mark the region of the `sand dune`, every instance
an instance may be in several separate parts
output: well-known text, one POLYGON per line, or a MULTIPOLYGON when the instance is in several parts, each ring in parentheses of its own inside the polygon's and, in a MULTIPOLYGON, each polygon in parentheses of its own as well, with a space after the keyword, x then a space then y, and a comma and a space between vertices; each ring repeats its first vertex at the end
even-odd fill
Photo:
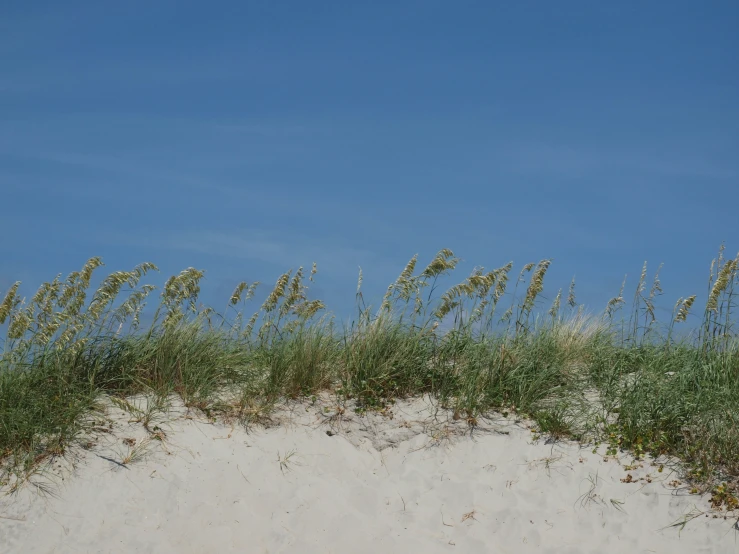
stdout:
POLYGON ((593 553, 739 553, 739 534, 732 519, 708 513, 707 499, 690 494, 674 482, 678 478, 666 465, 660 473, 656 464, 644 462, 630 468, 631 457, 608 458, 572 443, 536 440, 524 421, 501 417, 478 421, 475 430, 421 399, 397 403, 388 414, 360 416, 350 410, 341 413, 327 396, 314 403, 296 403, 275 413, 272 426, 250 428, 209 421, 175 406, 158 425, 167 439, 150 441, 140 423, 129 423, 127 414, 111 406, 114 427, 92 446, 33 479, 42 489, 29 485, 0 501, 0 550, 4 553, 267 553, 290 552, 313 553, 593 553), (694 517, 681 529, 670 524, 694 517))

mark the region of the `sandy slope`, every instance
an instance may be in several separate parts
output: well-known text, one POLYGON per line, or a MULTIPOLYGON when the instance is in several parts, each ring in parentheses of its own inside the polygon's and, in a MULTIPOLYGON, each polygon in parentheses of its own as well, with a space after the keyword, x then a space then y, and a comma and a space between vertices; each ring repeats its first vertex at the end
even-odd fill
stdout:
MULTIPOLYGON (((525 423, 503 418, 481 422, 471 436, 465 421, 452 421, 446 412, 436 413, 421 399, 397 404, 391 418, 379 415, 360 417, 350 411, 338 415, 326 398, 314 404, 297 404, 275 416, 278 425, 245 431, 242 427, 211 423, 176 408, 160 426, 167 432, 166 442, 151 441, 144 457, 124 467, 118 464, 131 449, 122 439, 146 437, 140 424, 130 424, 122 412, 112 407, 113 431, 77 459, 73 475, 64 465, 57 468, 58 479, 50 487, 57 497, 41 496, 30 487, 0 501, 0 551, 4 553, 266 553, 289 552, 322 553, 519 553, 523 552, 590 553, 662 553, 739 552, 739 532, 733 529, 734 520, 700 515, 683 528, 664 528, 694 510, 707 510, 706 501, 667 484, 677 478, 667 467, 661 474, 653 464, 627 471, 630 458, 610 459, 572 444, 535 441, 525 423)), ((36 479, 42 484, 54 474, 36 479)))

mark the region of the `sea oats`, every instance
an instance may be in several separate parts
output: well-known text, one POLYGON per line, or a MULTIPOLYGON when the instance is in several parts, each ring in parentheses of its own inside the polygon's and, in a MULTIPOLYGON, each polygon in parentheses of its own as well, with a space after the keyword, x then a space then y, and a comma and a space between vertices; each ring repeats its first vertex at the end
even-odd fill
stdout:
POLYGON ((673 311, 672 312, 674 317, 677 312, 678 312, 679 308, 682 304, 684 302, 685 298, 682 297, 678 298, 678 299, 673 307, 673 311))
POLYGON ((710 295, 710 291, 713 284, 714 276, 714 270, 716 263, 716 259, 713 259, 710 266, 709 276, 709 280, 708 285, 709 293, 710 295))
POLYGON ((232 305, 238 304, 245 289, 247 289, 248 285, 246 282, 243 281, 237 285, 237 286, 234 290, 228 302, 232 305))
POLYGON ((418 256, 416 253, 407 264, 398 279, 398 282, 402 282, 408 280, 411 276, 415 268, 417 261, 418 256))
POLYGON ((18 288, 20 287, 20 281, 16 281, 9 289, 0 305, 0 324, 4 324, 6 320, 13 312, 21 302, 17 295, 18 288))
POLYGON ((66 354, 72 357, 75 357, 80 354, 82 350, 86 347, 90 340, 88 337, 83 337, 67 345, 64 350, 66 354))
POLYGON ((303 293, 304 287, 301 283, 303 275, 303 268, 301 265, 290 283, 288 289, 289 293, 285 297, 279 312, 280 316, 282 317, 288 314, 295 304, 306 298, 303 293))
POLYGON ((77 323, 67 327, 65 330, 55 342, 55 346, 57 351, 61 351, 67 348, 72 341, 76 336, 83 328, 82 324, 77 323))
POLYGON ((357 287, 357 294, 359 294, 363 281, 363 274, 362 269, 363 268, 359 267, 359 271, 357 287))
POLYGON ((279 277, 272 291, 268 296, 261 308, 266 312, 270 312, 274 310, 280 298, 284 296, 290 279, 291 272, 287 272, 279 277))
POLYGON ((461 305, 461 302, 455 300, 451 297, 447 296, 439 307, 435 313, 435 317, 441 320, 449 313, 453 310, 461 305))
POLYGON ((297 314, 301 319, 308 320, 314 316, 318 311, 325 309, 325 306, 323 302, 319 300, 314 300, 303 303, 299 306, 297 310, 297 314))
POLYGON ((32 320, 25 311, 19 311, 12 315, 7 333, 9 339, 19 339, 23 337, 27 331, 31 328, 32 320))
POLYGON ((86 290, 89 286, 92 275, 95 269, 103 265, 102 260, 98 257, 93 257, 85 264, 80 272, 73 272, 69 274, 65 282, 57 292, 58 294, 57 306, 69 314, 77 316, 84 305, 86 297, 86 290))
POLYGON ((509 273, 514 263, 510 262, 505 266, 496 270, 496 282, 495 289, 493 295, 493 300, 496 305, 500 299, 505 293, 509 277, 509 273))
POLYGON ((425 278, 429 278, 436 277, 447 272, 455 269, 459 261, 459 259, 455 257, 452 251, 448 249, 441 249, 434 258, 424 270, 421 275, 425 278))
POLYGON ((549 311, 549 315, 555 320, 558 316, 560 308, 562 289, 559 289, 557 294, 555 298, 549 311))
POLYGON ((575 285, 575 278, 573 275, 573 278, 569 287, 569 289, 567 303, 572 309, 576 306, 575 285))
POLYGON ((687 318, 690 310, 696 298, 696 295, 693 295, 684 300, 680 299, 681 305, 677 314, 674 321, 680 322, 684 322, 687 318))
POLYGON ((257 337, 260 341, 264 341, 268 336, 269 331, 274 324, 271 319, 266 319, 262 324, 258 330, 257 337))
POLYGON ((488 305, 490 301, 489 299, 485 298, 473 311, 470 319, 470 323, 476 322, 481 319, 485 309, 488 305))
POLYGON ((192 305, 196 300, 200 292, 199 282, 204 276, 204 272, 191 267, 180 272, 179 275, 170 277, 166 283, 161 297, 171 304, 178 305, 187 300, 192 305))
POLYGON ((539 262, 533 275, 527 291, 524 303, 524 310, 529 311, 533 308, 536 298, 543 290, 543 280, 552 260, 546 259, 539 262))
POLYGON ((509 321, 512 315, 513 311, 513 307, 509 307, 503 315, 500 320, 500 322, 505 322, 509 321))
POLYGON ((82 284, 78 283, 73 290, 72 300, 66 305, 65 309, 66 313, 75 317, 79 316, 84 305, 87 295, 86 291, 82 284))
POLYGON ((248 322, 247 325, 241 335, 244 338, 250 338, 252 334, 255 324, 259 316, 259 310, 252 315, 252 316, 248 322))
POLYGON ((156 287, 146 284, 139 290, 133 291, 126 300, 117 308, 112 313, 113 320, 119 323, 123 323, 129 316, 135 316, 140 312, 144 305, 144 301, 148 296, 156 287))
POLYGON ((94 271, 99 267, 104 265, 100 257, 94 257, 89 259, 83 267, 80 273, 80 281, 84 288, 88 288, 90 283, 91 278, 94 271))
POLYGON ((31 304, 37 305, 43 303, 45 298, 47 294, 51 288, 51 283, 42 283, 42 285, 38 288, 36 293, 34 295, 31 300, 31 304))
POLYGON ((416 279, 411 280, 411 277, 416 265, 418 256, 416 253, 407 264, 395 282, 389 285, 381 303, 381 312, 389 313, 392 308, 392 296, 394 291, 399 290, 400 292, 399 297, 407 301, 414 290, 418 290, 416 279))
POLYGON ((438 319, 441 319, 445 316, 453 309, 460 305, 459 299, 464 296, 472 296, 476 291, 475 285, 480 283, 480 270, 476 268, 471 276, 467 278, 464 282, 453 286, 444 293, 441 298, 441 304, 437 309, 435 314, 438 319))
POLYGON ((48 344, 51 339, 61 327, 62 323, 61 319, 56 319, 48 323, 41 329, 35 334, 33 338, 36 343, 42 346, 48 344))
POLYGON ((381 312, 389 312, 393 291, 399 288, 400 292, 398 298, 408 303, 411 296, 415 296, 413 314, 414 318, 425 312, 425 306, 421 297, 422 288, 432 286, 427 300, 431 300, 431 295, 435 289, 435 285, 439 276, 454 270, 459 260, 450 249, 441 249, 419 276, 411 277, 408 271, 410 264, 415 268, 417 256, 413 257, 411 261, 397 281, 389 286, 381 306, 381 312))
POLYGON ((303 272, 303 267, 301 266, 296 273, 291 282, 290 287, 290 298, 293 298, 295 302, 302 297, 302 293, 305 288, 302 284, 303 272))
POLYGON ((496 276, 496 269, 486 274, 483 274, 485 268, 479 268, 468 278, 468 282, 478 298, 482 298, 486 296, 495 282, 496 276))
POLYGON ((255 294, 257 288, 261 283, 258 281, 256 281, 250 285, 245 299, 247 301, 251 299, 255 294))
POLYGON ((534 263, 527 263, 529 264, 524 265, 520 273, 517 282, 518 282, 522 281, 525 273, 529 272, 533 269, 536 264, 534 263))
POLYGON ((211 315, 215 313, 214 308, 210 307, 206 307, 198 313, 197 317, 201 322, 204 318, 208 323, 208 329, 212 331, 213 327, 211 315))
POLYGON ((68 276, 68 278, 62 286, 62 289, 57 302, 57 306, 62 309, 65 309, 69 303, 76 295, 77 288, 76 281, 78 273, 74 272, 68 276))
POLYGON ((706 306, 706 310, 714 313, 718 311, 718 299, 723 291, 726 289, 729 284, 731 275, 736 269, 734 260, 730 260, 726 262, 718 273, 716 280, 711 290, 706 306))
POLYGON ((611 299, 608 301, 606 309, 606 315, 611 318, 613 314, 618 308, 621 305, 625 302, 622 296, 618 296, 611 299))
POLYGON ((383 312, 387 312, 391 309, 390 300, 394 287, 394 283, 389 285, 383 298, 380 311, 383 312))
MULTIPOLYGON (((131 329, 135 330, 139 327, 140 323, 140 315, 147 303, 142 300, 147 297, 150 291, 149 291, 142 294, 141 300, 137 300, 133 302, 133 311, 130 313, 131 317, 131 329)), ((155 287, 151 286, 152 291, 155 287)), ((148 287, 151 285, 147 285, 144 287, 148 287)))
POLYGON ((400 294, 398 295, 399 299, 408 302, 410 298, 414 293, 418 293, 419 289, 417 278, 409 278, 400 283, 400 294))
POLYGON ((154 264, 150 262, 145 262, 135 267, 133 271, 136 275, 135 281, 131 283, 131 287, 136 286, 141 278, 151 271, 159 271, 158 267, 154 264))
POLYGON ((640 294, 645 290, 645 286, 647 271, 647 261, 644 261, 643 267, 637 287, 636 294, 640 294))
POLYGON ((180 322, 184 320, 185 316, 181 309, 182 308, 178 305, 169 310, 164 319, 162 323, 163 328, 167 330, 175 328, 180 322))
POLYGON ((99 257, 93 257, 87 261, 80 272, 73 272, 69 274, 65 282, 61 287, 61 292, 58 299, 57 306, 70 312, 76 314, 82 309, 86 295, 85 291, 89 286, 90 280, 95 269, 104 265, 99 257))
POLYGON ((651 288, 649 297, 654 298, 658 293, 662 293, 661 283, 659 279, 659 275, 662 268, 664 264, 660 264, 654 277, 652 288, 651 288))
POLYGON ((123 285, 134 279, 136 274, 127 272, 114 272, 107 277, 101 284, 95 292, 88 308, 87 313, 93 321, 97 320, 107 305, 113 302, 119 293, 123 285))
POLYGON ((42 327, 47 324, 54 314, 54 306, 58 298, 58 296, 61 286, 59 279, 61 275, 60 273, 51 283, 49 283, 43 298, 39 298, 39 313, 37 319, 38 325, 42 327))

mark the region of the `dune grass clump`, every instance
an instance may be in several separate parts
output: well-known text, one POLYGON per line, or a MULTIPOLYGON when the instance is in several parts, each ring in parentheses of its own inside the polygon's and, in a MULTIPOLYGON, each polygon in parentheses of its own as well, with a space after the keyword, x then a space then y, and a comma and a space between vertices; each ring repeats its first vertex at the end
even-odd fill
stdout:
POLYGON ((439 279, 451 275, 459 261, 450 250, 442 250, 418 273, 415 255, 388 288, 377 310, 365 303, 361 269, 356 293, 357 317, 351 325, 339 328, 321 300, 308 299, 308 285, 318 273, 315 263, 306 279, 303 268, 282 274, 259 308, 245 312, 260 283, 239 283, 222 314, 197 304, 203 272, 190 267, 165 281, 151 325, 141 329, 141 315, 156 288, 140 281, 157 266, 146 262, 127 272, 113 272, 90 294, 92 275, 103 263, 92 257, 79 272, 43 284, 28 302, 19 296, 20 283, 15 283, 0 302, 0 326, 6 332, 0 362, 0 462, 5 471, 23 475, 49 457, 61 455, 88 430, 104 396, 119 402, 142 392, 162 400, 176 393, 188 407, 214 415, 223 414, 249 421, 263 417, 281 398, 299 398, 327 390, 355 402, 358 411, 382 409, 395 398, 427 393, 474 426, 477 417, 492 410, 515 411, 535 419, 541 433, 593 442, 606 442, 611 450, 674 455, 685 461, 695 483, 739 478, 739 343, 732 314, 739 275, 739 258, 725 259, 723 246, 711 267, 703 317, 692 335, 678 332, 691 318, 698 294, 678 299, 668 323, 658 323, 654 308, 662 291, 658 269, 649 287, 645 262, 629 311, 623 296, 626 282, 600 315, 588 315, 576 300, 574 278, 564 298, 561 288, 548 306, 541 302, 550 259, 524 265, 513 282, 511 262, 490 271, 477 267, 462 281, 436 296, 439 279))

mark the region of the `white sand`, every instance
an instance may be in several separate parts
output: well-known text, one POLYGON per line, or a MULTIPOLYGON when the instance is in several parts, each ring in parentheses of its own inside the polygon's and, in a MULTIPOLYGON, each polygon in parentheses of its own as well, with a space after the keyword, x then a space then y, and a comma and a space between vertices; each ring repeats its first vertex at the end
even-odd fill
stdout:
POLYGON ((73 475, 64 466, 33 481, 50 487, 57 497, 42 496, 33 485, 0 500, 0 552, 5 553, 340 553, 596 553, 739 553, 739 531, 734 530, 735 519, 700 514, 683 528, 666 527, 689 514, 708 510, 707 500, 667 484, 678 477, 666 467, 661 473, 649 462, 632 471, 623 468, 632 458, 609 459, 573 444, 534 442, 525 422, 514 423, 513 418, 482 421, 471 436, 464 421, 451 421, 446 411, 435 414, 422 399, 397 403, 392 419, 378 415, 361 417, 349 411, 335 419, 321 409, 321 400, 314 406, 298 404, 276 416, 280 425, 246 431, 242 427, 210 423, 201 417, 169 414, 166 442, 152 441, 145 457, 123 467, 113 462, 122 460, 130 448, 122 440, 147 436, 140 424, 130 423, 116 407, 110 414, 117 421, 112 432, 75 460, 73 475), (621 483, 629 473, 638 482, 621 483), (651 482, 637 479, 650 475, 651 482))

